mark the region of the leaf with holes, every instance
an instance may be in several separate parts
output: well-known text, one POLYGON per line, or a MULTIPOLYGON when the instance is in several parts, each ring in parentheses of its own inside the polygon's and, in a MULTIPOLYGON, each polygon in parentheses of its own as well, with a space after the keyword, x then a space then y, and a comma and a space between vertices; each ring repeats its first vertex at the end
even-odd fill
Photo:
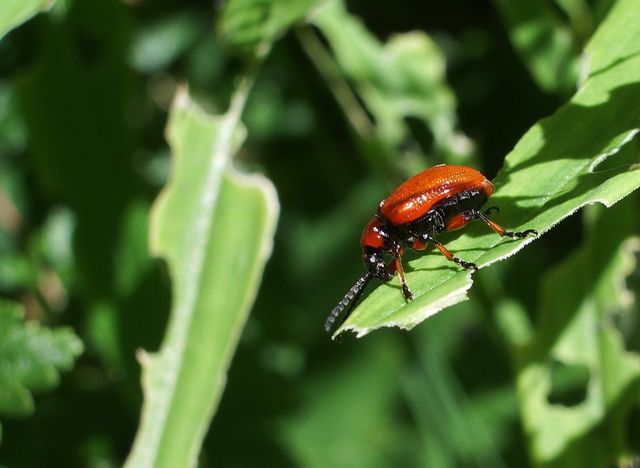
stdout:
MULTIPOLYGON (((629 317, 632 294, 625 286, 626 278, 635 270, 637 254, 640 250, 640 239, 634 235, 637 218, 637 205, 631 197, 606 212, 601 213, 583 246, 558 267, 547 274, 542 284, 536 332, 515 348, 518 391, 521 403, 524 428, 529 440, 530 452, 538 464, 569 467, 614 465, 618 457, 629 450, 626 421, 631 410, 640 403, 640 355, 626 350, 621 327, 629 317)), ((499 317, 518 315, 526 318, 526 313, 513 305, 499 310, 499 317)))
MULTIPOLYGON (((553 115, 537 123, 525 134, 505 160, 505 165, 494 181, 497 190, 489 202, 502 210, 495 217, 496 221, 511 230, 537 229, 540 235, 585 205, 598 202, 610 206, 640 187, 640 166, 616 163, 616 154, 640 131, 640 11, 632 0, 626 0, 617 3, 590 42, 585 53, 590 65, 588 79, 572 99, 553 115)), ((466 299, 466 292, 472 285, 471 273, 460 269, 435 253, 431 252, 409 263, 407 280, 416 297, 407 305, 400 294, 397 278, 389 284, 381 285, 368 296, 337 331, 352 330, 360 336, 381 327, 396 326, 409 329, 446 307, 466 299)), ((517 240, 501 239, 484 226, 478 224, 468 227, 464 234, 441 238, 454 253, 458 252, 463 259, 484 267, 513 255, 534 239, 517 240)))
POLYGON ((166 259, 173 282, 173 305, 171 318, 160 352, 153 354, 142 353, 144 401, 140 428, 127 463, 129 467, 195 466, 199 449, 224 387, 227 369, 258 288, 263 268, 270 253, 278 210, 277 198, 271 183, 262 176, 240 174, 229 163, 245 134, 239 118, 250 87, 250 80, 245 79, 234 95, 229 111, 221 116, 209 116, 193 103, 184 89, 178 93, 171 110, 167 133, 174 156, 174 172, 171 180, 154 205, 150 229, 151 249, 166 259))

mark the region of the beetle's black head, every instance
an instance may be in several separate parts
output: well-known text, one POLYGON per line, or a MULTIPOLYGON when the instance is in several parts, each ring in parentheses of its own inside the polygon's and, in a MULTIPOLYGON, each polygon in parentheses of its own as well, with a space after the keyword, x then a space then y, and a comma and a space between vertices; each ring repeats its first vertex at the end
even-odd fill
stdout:
POLYGON ((381 248, 363 247, 363 261, 368 271, 374 276, 386 281, 390 280, 393 275, 388 272, 384 260, 384 253, 386 249, 381 248))

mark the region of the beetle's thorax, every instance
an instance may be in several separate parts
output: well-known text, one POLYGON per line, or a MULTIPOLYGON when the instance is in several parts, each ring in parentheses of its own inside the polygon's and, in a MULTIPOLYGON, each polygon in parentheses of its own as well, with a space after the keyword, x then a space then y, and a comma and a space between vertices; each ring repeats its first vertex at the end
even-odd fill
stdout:
POLYGON ((391 235, 388 224, 384 218, 377 214, 376 214, 364 228, 361 238, 361 247, 365 248, 366 247, 376 249, 383 249, 388 246, 391 235))
POLYGON ((384 278, 388 275, 384 260, 385 253, 391 252, 398 242, 397 235, 394 229, 383 216, 377 213, 369 222, 363 231, 361 238, 361 242, 363 261, 367 269, 380 278, 384 278))

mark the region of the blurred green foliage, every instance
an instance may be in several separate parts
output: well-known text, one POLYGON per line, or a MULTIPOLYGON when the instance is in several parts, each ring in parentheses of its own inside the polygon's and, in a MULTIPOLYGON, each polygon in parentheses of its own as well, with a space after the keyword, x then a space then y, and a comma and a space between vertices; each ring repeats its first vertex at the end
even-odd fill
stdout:
MULTIPOLYGON (((362 271, 358 235, 380 199, 404 177, 422 167, 443 162, 471 164, 493 179, 513 146, 537 120, 555 112, 587 78, 584 69, 602 82, 623 75, 610 94, 589 91, 562 112, 567 127, 543 126, 558 144, 541 155, 559 171, 547 173, 543 191, 559 203, 541 208, 537 217, 556 209, 556 221, 588 200, 618 201, 638 180, 628 167, 638 161, 638 51, 638 11, 632 0, 562 0, 543 2, 389 2, 354 0, 350 2, 233 0, 222 3, 58 0, 53 9, 19 25, 42 7, 43 2, 9 2, 0 7, 0 81, 0 294, 4 300, 0 331, 10 330, 39 349, 19 345, 10 354, 34 372, 21 378, 0 342, 1 395, 8 380, 35 391, 35 414, 17 418, 17 405, 2 406, 1 464, 11 466, 120 466, 129 455, 140 420, 142 393, 136 350, 158 351, 175 297, 175 272, 148 252, 149 209, 172 172, 172 159, 163 133, 178 84, 188 83, 191 96, 210 114, 225 115, 244 77, 255 76, 243 114, 247 137, 232 161, 246 172, 261 171, 274 182, 282 211, 262 285, 228 373, 226 388, 197 460, 201 466, 632 466, 640 455, 640 345, 637 192, 607 210, 599 205, 572 215, 514 257, 477 272, 467 301, 441 312, 408 333, 393 328, 334 344, 321 330, 326 315, 362 271), (624 27, 602 49, 580 54, 600 24, 615 10, 624 27), (561 188, 553 176, 582 160, 593 174, 561 188), (58 370, 67 370, 82 347, 68 327, 83 341, 85 351, 55 389, 58 370), (610 189, 620 196, 598 196, 610 189), (573 135, 590 135, 582 144, 573 135), (14 3, 25 9, 16 17, 14 3)), ((196 349, 205 363, 225 339, 203 326, 196 349)), ((528 220, 503 198, 499 220, 511 228, 528 220)), ((481 241, 481 225, 445 240, 481 241)), ((181 215, 164 220, 172 230, 190 232, 181 215)), ((250 261, 254 250, 235 248, 225 256, 250 261)), ((228 234, 244 224, 240 208, 228 234)), ((429 251, 420 261, 430 269, 436 256, 429 251)), ((225 370, 202 377, 225 379, 225 370)))
POLYGON ((25 326, 23 322, 23 315, 17 305, 2 301, 0 305, 0 360, 2 364, 0 374, 0 412, 12 415, 31 415, 34 410, 33 398, 29 390, 45 390, 56 386, 59 382, 58 370, 68 370, 73 367, 74 360, 82 351, 82 343, 69 329, 58 329, 54 331, 39 327, 35 321, 31 321, 25 326))

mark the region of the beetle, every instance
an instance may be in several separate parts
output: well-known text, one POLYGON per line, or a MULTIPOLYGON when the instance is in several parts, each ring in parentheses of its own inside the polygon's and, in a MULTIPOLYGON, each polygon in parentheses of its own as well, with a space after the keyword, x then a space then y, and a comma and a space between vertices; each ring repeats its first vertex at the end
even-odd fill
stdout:
POLYGON ((524 238, 530 235, 537 236, 537 231, 530 229, 520 232, 509 232, 490 218, 492 211, 498 211, 498 207, 492 207, 484 212, 480 210, 494 191, 494 185, 477 170, 466 166, 441 164, 424 170, 405 181, 380 203, 376 213, 366 226, 361 237, 362 256, 366 271, 327 317, 324 327, 328 333, 342 314, 346 320, 365 287, 374 277, 388 283, 397 272, 406 302, 413 300, 413 294, 407 284, 402 263, 403 248, 409 248, 417 251, 424 250, 430 242, 448 259, 466 269, 477 270, 476 264, 458 258, 436 239, 438 234, 463 228, 472 220, 481 220, 499 235, 514 238, 524 238), (385 263, 385 256, 392 256, 390 263, 385 263))

